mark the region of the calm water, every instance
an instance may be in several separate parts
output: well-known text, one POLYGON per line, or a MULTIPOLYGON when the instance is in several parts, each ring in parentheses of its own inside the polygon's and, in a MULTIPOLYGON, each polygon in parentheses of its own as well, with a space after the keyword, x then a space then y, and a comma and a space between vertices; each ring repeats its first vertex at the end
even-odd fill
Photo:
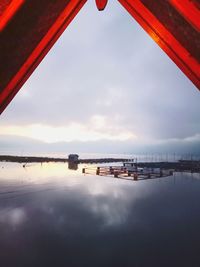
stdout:
POLYGON ((133 182, 104 177, 90 176, 81 175, 81 169, 76 171, 68 169, 66 164, 29 164, 25 169, 19 164, 12 164, 0 163, 0 266, 5 267, 41 267, 50 266, 89 267, 104 266, 108 267, 145 266, 152 267, 175 266, 200 267, 200 174, 183 174, 177 173, 172 177, 150 180, 133 182))

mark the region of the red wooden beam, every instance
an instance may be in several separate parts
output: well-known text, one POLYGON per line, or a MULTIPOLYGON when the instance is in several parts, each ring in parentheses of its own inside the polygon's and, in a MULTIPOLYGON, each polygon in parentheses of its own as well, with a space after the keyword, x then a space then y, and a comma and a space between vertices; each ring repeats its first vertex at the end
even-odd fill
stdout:
POLYGON ((23 4, 25 0, 13 0, 12 3, 8 4, 8 2, 6 3, 5 1, 4 5, 6 4, 7 7, 4 6, 4 12, 2 12, 2 14, 0 18, 0 32, 3 31, 3 30, 12 18, 22 5, 23 4))
POLYGON ((198 88, 200 90, 200 31, 199 33, 200 25, 200 18, 199 1, 195 0, 159 0, 155 1, 151 0, 118 0, 133 17, 153 39, 168 55, 198 88))
POLYGON ((200 2, 197 6, 197 2, 188 0, 185 1, 181 0, 170 0, 171 5, 173 5, 176 9, 177 11, 181 13, 181 14, 192 26, 192 27, 196 28, 197 31, 200 31, 200 16, 199 12, 200 6, 200 2))
POLYGON ((30 0, 26 1, 12 0, 0 0, 0 113, 4 112, 3 111, 19 90, 35 69, 54 44, 87 0, 30 0))

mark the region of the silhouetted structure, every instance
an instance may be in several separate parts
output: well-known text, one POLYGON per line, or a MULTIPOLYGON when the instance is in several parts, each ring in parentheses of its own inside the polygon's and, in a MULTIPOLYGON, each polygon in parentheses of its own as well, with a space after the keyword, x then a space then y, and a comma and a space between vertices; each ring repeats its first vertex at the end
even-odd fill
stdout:
POLYGON ((78 161, 79 155, 77 154, 69 154, 68 158, 68 162, 71 163, 78 163, 78 161))
POLYGON ((68 165, 68 169, 73 170, 77 170, 78 168, 78 162, 70 162, 69 160, 68 165))

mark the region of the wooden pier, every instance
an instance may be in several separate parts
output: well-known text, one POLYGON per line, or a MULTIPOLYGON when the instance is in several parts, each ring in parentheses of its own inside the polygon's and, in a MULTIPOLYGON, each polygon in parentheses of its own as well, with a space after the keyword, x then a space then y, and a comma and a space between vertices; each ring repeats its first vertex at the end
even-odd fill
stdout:
POLYGON ((122 166, 105 166, 91 167, 83 168, 82 171, 83 174, 89 174, 101 176, 111 177, 120 179, 136 181, 140 180, 160 178, 165 177, 172 176, 174 172, 183 172, 200 173, 200 161, 184 160, 180 160, 177 162, 138 162, 136 158, 131 160, 124 161, 122 166))
POLYGON ((134 167, 131 169, 126 166, 102 166, 100 167, 91 167, 83 168, 82 171, 83 174, 89 174, 94 175, 103 176, 122 179, 127 180, 137 181, 139 180, 152 179, 170 176, 174 175, 173 174, 173 170, 166 170, 151 168, 145 169, 134 167))

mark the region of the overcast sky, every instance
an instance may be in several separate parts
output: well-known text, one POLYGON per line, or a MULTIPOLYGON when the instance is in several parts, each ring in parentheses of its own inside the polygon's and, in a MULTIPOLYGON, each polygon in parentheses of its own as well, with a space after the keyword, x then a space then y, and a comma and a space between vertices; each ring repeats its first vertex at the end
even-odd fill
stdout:
POLYGON ((178 141, 185 142, 200 141, 200 93, 190 81, 120 5, 117 1, 110 1, 103 13, 96 10, 95 1, 88 1, 34 73, 1 116, 0 123, 0 136, 23 136, 46 142, 73 141, 96 141, 107 140, 139 144, 178 141))

